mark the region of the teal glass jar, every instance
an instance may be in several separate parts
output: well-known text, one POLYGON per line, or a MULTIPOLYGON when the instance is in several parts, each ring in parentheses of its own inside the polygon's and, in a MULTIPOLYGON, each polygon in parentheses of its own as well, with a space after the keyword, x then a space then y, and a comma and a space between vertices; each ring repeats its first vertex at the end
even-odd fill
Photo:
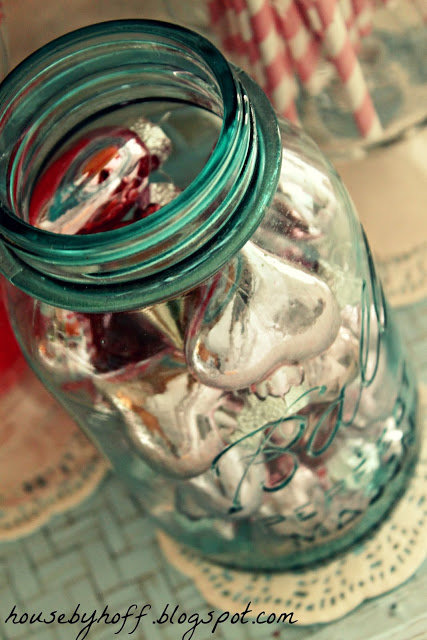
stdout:
POLYGON ((0 269, 8 280, 8 309, 20 346, 37 375, 109 459, 117 473, 134 489, 156 522, 172 536, 217 562, 236 567, 280 569, 314 563, 345 548, 379 525, 404 489, 416 458, 416 386, 379 283, 364 235, 339 176, 304 132, 277 118, 264 94, 246 74, 231 66, 210 43, 191 31, 161 22, 127 21, 101 24, 74 32, 44 47, 15 69, 0 87, 0 269), (152 191, 139 219, 122 217, 137 214, 147 188, 152 191), (121 222, 112 229, 108 222, 121 209, 121 222), (148 150, 151 174, 141 172, 148 150), (163 193, 153 209, 153 193, 163 193))

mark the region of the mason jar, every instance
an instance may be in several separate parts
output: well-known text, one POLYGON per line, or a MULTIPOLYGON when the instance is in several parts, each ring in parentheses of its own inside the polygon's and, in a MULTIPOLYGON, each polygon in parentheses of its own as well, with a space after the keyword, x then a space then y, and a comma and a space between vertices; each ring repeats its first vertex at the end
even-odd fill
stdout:
POLYGON ((304 131, 276 117, 265 95, 245 73, 229 64, 210 42, 190 30, 157 21, 124 21, 96 25, 69 34, 45 46, 17 67, 0 86, 0 267, 9 282, 7 294, 10 317, 23 352, 38 376, 110 461, 116 472, 137 494, 158 525, 181 542, 217 562, 239 568, 278 569, 307 565, 335 554, 378 527, 403 492, 417 456, 416 386, 376 273, 364 233, 339 176, 304 131))

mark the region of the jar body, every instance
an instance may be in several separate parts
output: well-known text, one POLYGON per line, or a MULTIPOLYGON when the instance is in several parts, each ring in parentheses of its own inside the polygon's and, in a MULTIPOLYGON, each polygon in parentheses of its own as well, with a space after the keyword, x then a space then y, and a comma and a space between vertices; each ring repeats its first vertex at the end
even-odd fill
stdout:
POLYGON ((182 296, 139 310, 100 314, 81 314, 47 305, 9 285, 9 310, 22 347, 38 376, 105 454, 119 475, 137 491, 148 511, 168 533, 216 561, 245 568, 285 568, 319 560, 352 543, 379 522, 402 491, 416 455, 415 417, 416 399, 413 375, 404 359, 398 335, 378 282, 367 246, 342 185, 314 145, 300 132, 282 121, 282 169, 277 191, 253 237, 221 271, 182 296))
MULTIPOLYGON (((170 132, 174 153, 162 169, 184 193, 151 218, 132 224, 128 236, 116 230, 91 236, 98 243, 94 257, 90 240, 68 239, 0 219, 5 246, 0 246, 0 264, 12 283, 8 285, 9 314, 23 351, 37 375, 109 459, 117 472, 138 493, 147 510, 169 534, 219 563, 245 568, 283 569, 316 562, 350 545, 381 522, 404 488, 416 458, 416 389, 410 366, 405 361, 397 331, 386 304, 362 230, 340 179, 313 142, 300 130, 282 120, 277 128, 254 84, 218 58, 208 73, 187 44, 194 37, 175 29, 173 56, 167 28, 156 23, 142 28, 150 37, 139 68, 126 75, 126 88, 140 73, 143 87, 160 87, 160 103, 152 94, 131 107, 149 105, 151 116, 170 132), (145 252, 141 241, 129 259, 122 252, 145 232, 150 238, 172 218, 172 233, 145 252), (221 95, 234 91, 234 121, 223 96, 223 126, 213 153, 210 133, 218 137, 219 89, 229 81, 221 95), (203 105, 203 119, 197 132, 194 108, 203 105), (152 73, 162 56, 167 59, 162 73, 152 73), (142 287, 149 302, 136 304, 142 287), (183 70, 172 68, 182 51, 183 70), (182 232, 178 226, 188 213, 182 232)), ((58 74, 34 87, 35 95, 25 109, 18 103, 7 109, 0 140, 13 140, 14 117, 33 146, 26 151, 25 138, 9 149, 8 182, 0 185, 1 195, 12 185, 8 203, 16 217, 24 217, 35 164, 48 154, 33 132, 43 132, 56 150, 68 120, 73 133, 80 118, 80 105, 61 99, 62 112, 53 100, 62 79, 58 74), (49 117, 22 125, 38 94, 51 111, 49 117)), ((124 44, 103 25, 87 32, 96 46, 91 62, 101 82, 89 101, 87 86, 81 104, 93 104, 91 123, 98 108, 120 118, 128 111, 110 109, 122 95, 123 85, 114 85, 130 55, 124 44), (118 59, 120 73, 105 75, 103 59, 107 70, 118 59)), ((82 56, 72 40, 72 54, 60 60, 59 75, 66 66, 69 101, 78 99, 73 80, 82 56)), ((130 58, 134 65, 144 47, 139 31, 130 58)), ((123 39, 133 37, 134 24, 115 27, 123 39)), ((23 102, 30 93, 24 81, 23 102)), ((47 74, 54 67, 42 61, 47 74)), ((19 69, 12 82, 20 82, 19 69)))

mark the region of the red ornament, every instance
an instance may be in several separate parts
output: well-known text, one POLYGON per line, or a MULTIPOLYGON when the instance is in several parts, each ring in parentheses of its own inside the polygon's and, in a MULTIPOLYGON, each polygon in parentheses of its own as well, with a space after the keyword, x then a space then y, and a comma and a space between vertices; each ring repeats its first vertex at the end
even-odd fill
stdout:
POLYGON ((149 174, 157 170, 168 157, 171 151, 171 142, 161 128, 140 117, 132 129, 117 127, 105 127, 94 130, 77 140, 48 166, 39 179, 32 194, 29 213, 29 223, 54 233, 69 234, 89 234, 109 231, 128 225, 154 213, 178 195, 179 191, 171 182, 149 184, 149 174))
POLYGON ((111 127, 96 130, 78 140, 48 167, 37 182, 31 198, 29 218, 30 223, 55 233, 81 234, 96 233, 118 228, 132 209, 144 208, 149 204, 147 191, 150 168, 150 154, 147 147, 134 132, 128 129, 111 127))

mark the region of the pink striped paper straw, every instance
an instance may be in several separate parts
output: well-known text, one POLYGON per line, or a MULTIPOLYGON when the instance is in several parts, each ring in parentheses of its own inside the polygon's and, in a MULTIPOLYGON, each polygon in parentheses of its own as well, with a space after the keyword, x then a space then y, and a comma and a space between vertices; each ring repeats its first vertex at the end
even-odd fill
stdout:
POLYGON ((373 9, 372 4, 373 0, 338 0, 340 9, 348 32, 349 38, 357 53, 361 45, 361 39, 369 34, 372 30, 373 9))
POLYGON ((362 136, 368 139, 378 137, 382 132, 382 128, 370 95, 359 63, 353 46, 350 40, 339 6, 335 0, 298 0, 306 8, 307 14, 313 29, 320 32, 327 56, 334 64, 344 87, 355 121, 362 136))
POLYGON ((222 47, 226 51, 235 55, 239 59, 246 57, 247 53, 245 45, 237 24, 233 18, 233 12, 222 3, 216 0, 212 0, 207 4, 210 19, 210 23, 220 38, 222 47))
POLYGON ((279 114, 295 122, 299 121, 294 101, 297 91, 290 57, 286 41, 280 37, 277 31, 274 12, 270 0, 234 0, 235 4, 239 6, 239 12, 243 13, 247 12, 249 17, 254 40, 260 53, 260 58, 265 76, 264 88, 275 106, 279 114))
POLYGON ((297 91, 292 64, 286 42, 277 32, 274 13, 269 0, 211 0, 208 5, 211 18, 211 23, 219 34, 226 52, 231 53, 241 52, 247 59, 252 75, 264 89, 272 101, 278 113, 297 123, 298 117, 294 101, 297 91), (221 28, 225 30, 226 35, 221 32, 221 28))
POLYGON ((353 4, 355 8, 356 22, 360 39, 368 35, 372 32, 373 11, 373 7, 372 0, 362 4, 361 0, 352 0, 353 4))
POLYGON ((308 29, 303 17, 296 3, 292 0, 285 2, 281 1, 275 3, 277 29, 279 34, 287 42, 291 56, 294 68, 303 85, 310 91, 315 89, 313 79, 321 54, 321 45, 319 39, 308 29))
POLYGON ((235 61, 245 68, 249 62, 251 74, 258 83, 262 86, 264 82, 263 71, 259 63, 260 55, 252 36, 249 18, 245 20, 245 16, 236 12, 231 0, 210 0, 208 7, 211 24, 220 38, 222 46, 225 52, 233 55, 235 61))
POLYGON ((359 34, 357 26, 357 16, 354 5, 352 0, 339 0, 339 5, 342 16, 349 35, 350 40, 355 47, 359 47, 359 34))
POLYGON ((266 76, 261 53, 252 30, 252 26, 249 13, 246 9, 246 3, 239 0, 231 0, 234 8, 234 14, 236 22, 241 32, 247 51, 247 57, 250 64, 251 74, 264 89, 268 92, 266 85, 266 76))

